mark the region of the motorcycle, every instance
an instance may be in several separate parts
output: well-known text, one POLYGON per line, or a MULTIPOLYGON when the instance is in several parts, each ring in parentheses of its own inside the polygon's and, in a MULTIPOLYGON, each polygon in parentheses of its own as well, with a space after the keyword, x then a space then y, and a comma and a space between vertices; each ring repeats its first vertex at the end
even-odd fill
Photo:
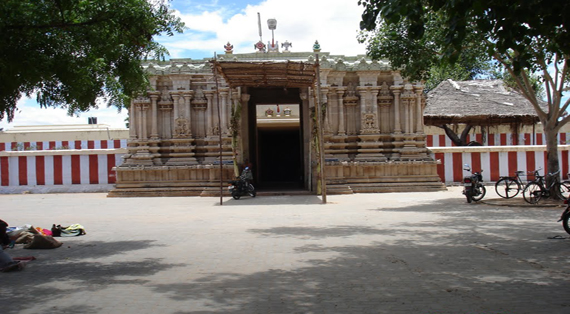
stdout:
POLYGON ((252 178, 250 168, 246 167, 240 176, 234 180, 229 181, 229 184, 228 188, 230 193, 234 199, 239 200, 241 196, 248 195, 252 197, 256 197, 256 191, 254 187, 250 182, 252 178))
POLYGON ((480 201, 484 197, 486 193, 486 189, 482 183, 482 175, 483 169, 479 172, 472 172, 470 166, 467 164, 465 164, 463 170, 471 172, 471 175, 464 177, 463 182, 464 188, 463 193, 466 197, 469 204, 473 201, 480 201))
POLYGON ((570 216, 570 203, 568 199, 566 200, 564 200, 564 204, 566 204, 566 208, 562 214, 558 222, 562 221, 562 224, 565 231, 569 234, 570 234, 570 228, 569 224, 570 216))

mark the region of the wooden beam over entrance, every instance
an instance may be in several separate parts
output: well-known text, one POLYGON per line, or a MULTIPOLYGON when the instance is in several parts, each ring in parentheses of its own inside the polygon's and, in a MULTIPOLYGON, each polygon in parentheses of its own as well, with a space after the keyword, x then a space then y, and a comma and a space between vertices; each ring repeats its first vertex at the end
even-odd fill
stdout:
POLYGON ((309 63, 288 61, 282 62, 248 62, 226 61, 214 61, 214 66, 231 88, 240 87, 312 87, 316 79, 315 64, 309 63))

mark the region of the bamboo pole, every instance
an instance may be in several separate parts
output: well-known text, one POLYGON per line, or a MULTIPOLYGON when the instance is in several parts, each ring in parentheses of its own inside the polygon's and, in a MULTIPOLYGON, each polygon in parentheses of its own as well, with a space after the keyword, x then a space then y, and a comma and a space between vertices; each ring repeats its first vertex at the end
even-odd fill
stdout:
POLYGON ((221 111, 219 97, 219 86, 218 82, 217 63, 217 55, 218 54, 214 53, 214 76, 216 88, 216 93, 217 111, 218 121, 219 143, 219 153, 220 175, 220 205, 223 205, 223 165, 222 161, 223 149, 222 140, 221 117, 221 111))
POLYGON ((320 74, 319 55, 315 53, 316 61, 316 95, 316 113, 317 117, 316 121, 317 125, 317 132, 319 147, 319 175, 321 187, 322 203, 325 204, 327 203, 326 187, 326 180, 324 168, 325 167, 324 148, 322 127, 321 88, 320 74))

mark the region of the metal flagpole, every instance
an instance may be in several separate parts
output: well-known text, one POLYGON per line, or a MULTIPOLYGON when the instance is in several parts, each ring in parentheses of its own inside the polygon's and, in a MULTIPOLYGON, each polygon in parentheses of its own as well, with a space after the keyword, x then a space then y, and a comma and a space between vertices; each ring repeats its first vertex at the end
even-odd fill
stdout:
POLYGON ((223 151, 222 146, 222 137, 221 118, 221 114, 219 96, 218 74, 217 71, 217 55, 214 51, 214 74, 216 89, 216 95, 217 109, 218 121, 219 143, 219 153, 220 175, 220 205, 223 205, 223 170, 222 155, 223 151))
POLYGON ((319 176, 321 181, 321 185, 322 203, 325 204, 327 203, 326 194, 326 181, 324 168, 325 164, 323 141, 322 123, 322 119, 321 94, 320 67, 319 62, 319 55, 315 53, 316 61, 316 78, 317 82, 316 87, 316 100, 317 130, 319 146, 319 161, 320 167, 319 176))

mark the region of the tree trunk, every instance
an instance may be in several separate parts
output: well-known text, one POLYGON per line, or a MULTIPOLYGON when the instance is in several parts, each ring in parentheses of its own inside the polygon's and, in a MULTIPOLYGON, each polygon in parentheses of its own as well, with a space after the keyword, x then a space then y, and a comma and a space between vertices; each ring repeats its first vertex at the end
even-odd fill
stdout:
MULTIPOLYGON (((543 124, 546 143, 547 163, 547 169, 545 169, 545 175, 547 186, 550 186, 553 180, 557 180, 560 174, 556 176, 552 177, 547 176, 548 173, 554 173, 560 170, 559 164, 558 149, 558 128, 550 126, 550 124, 543 124)), ((555 191, 551 191, 551 196, 552 194, 555 191)))

